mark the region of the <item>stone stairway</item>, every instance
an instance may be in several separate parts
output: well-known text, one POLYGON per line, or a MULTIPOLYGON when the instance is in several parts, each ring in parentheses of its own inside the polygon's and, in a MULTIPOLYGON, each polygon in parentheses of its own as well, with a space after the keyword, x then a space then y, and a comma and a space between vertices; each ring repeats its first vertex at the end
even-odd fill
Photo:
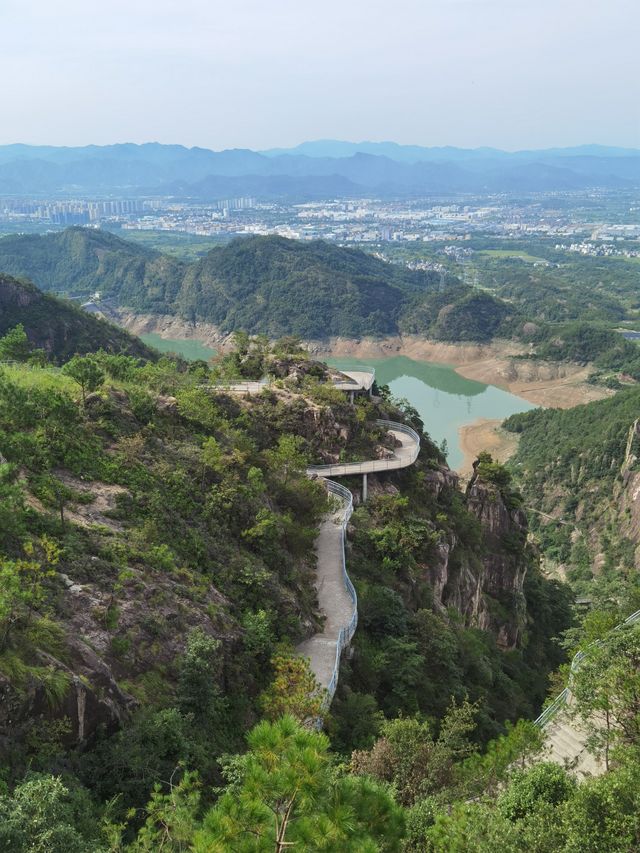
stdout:
POLYGON ((604 763, 591 753, 587 751, 586 744, 587 734, 579 725, 576 720, 570 718, 566 710, 556 715, 550 723, 545 727, 544 732, 546 739, 546 749, 541 758, 561 765, 572 771, 576 776, 599 775, 604 772, 604 763))

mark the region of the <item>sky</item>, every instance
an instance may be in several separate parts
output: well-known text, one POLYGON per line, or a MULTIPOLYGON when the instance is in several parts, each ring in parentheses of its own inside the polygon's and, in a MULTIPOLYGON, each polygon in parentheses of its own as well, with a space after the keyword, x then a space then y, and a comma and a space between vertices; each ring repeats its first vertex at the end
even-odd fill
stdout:
POLYGON ((309 139, 387 140, 422 145, 493 146, 510 150, 594 143, 640 147, 640 2, 634 0, 223 0, 108 0, 100 4, 77 0, 0 0, 0 143, 72 145, 157 141, 218 149, 288 147, 309 139))

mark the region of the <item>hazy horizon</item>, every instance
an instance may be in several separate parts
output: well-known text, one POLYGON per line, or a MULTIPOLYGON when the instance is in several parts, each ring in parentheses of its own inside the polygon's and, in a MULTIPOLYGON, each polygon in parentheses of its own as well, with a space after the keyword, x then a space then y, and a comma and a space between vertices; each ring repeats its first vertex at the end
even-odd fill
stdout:
POLYGON ((115 0, 92 15, 80 0, 45 4, 40 0, 6 0, 2 10, 3 43, 0 72, 7 82, 0 93, 3 121, 0 144, 71 145, 157 142, 214 149, 293 147, 308 139, 389 140, 420 146, 493 147, 508 151, 593 144, 640 148, 640 10, 633 0, 612 0, 586 5, 580 0, 540 0, 536 5, 520 0, 403 0, 391 5, 378 0, 303 4, 282 0, 266 4, 251 0, 238 0, 232 5, 183 0, 178 10, 169 0, 115 0))
POLYGON ((262 153, 283 150, 292 150, 310 143, 337 143, 355 146, 362 145, 393 145, 428 148, 450 148, 460 150, 478 151, 483 149, 500 151, 504 153, 518 153, 528 151, 541 151, 599 147, 624 150, 640 151, 640 139, 635 146, 620 145, 615 143, 604 143, 591 140, 570 145, 526 146, 515 148, 508 148, 496 146, 459 146, 452 144, 430 145, 417 142, 399 142, 392 138, 350 140, 319 137, 315 139, 303 139, 286 146, 282 145, 275 145, 268 148, 258 148, 254 146, 234 146, 226 149, 214 148, 198 144, 188 145, 179 141, 161 141, 157 139, 148 139, 140 141, 124 138, 109 142, 98 143, 92 142, 77 144, 54 144, 47 142, 26 142, 20 139, 0 142, 0 147, 19 145, 37 148, 41 147, 60 148, 106 147, 122 145, 155 145, 178 146, 188 149, 197 149, 210 150, 215 153, 226 150, 244 150, 262 153))

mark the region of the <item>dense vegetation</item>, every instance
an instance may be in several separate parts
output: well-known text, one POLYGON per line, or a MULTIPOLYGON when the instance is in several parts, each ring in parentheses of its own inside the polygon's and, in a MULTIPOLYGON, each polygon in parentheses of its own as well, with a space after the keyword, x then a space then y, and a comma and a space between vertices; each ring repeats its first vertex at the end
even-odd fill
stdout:
POLYGON ((548 565, 560 567, 580 595, 598 596, 614 608, 622 595, 632 611, 640 602, 637 586, 637 532, 634 501, 625 498, 634 485, 628 478, 634 474, 636 447, 634 441, 629 445, 630 457, 626 458, 629 436, 640 407, 640 390, 632 388, 617 392, 612 398, 565 410, 538 410, 512 416, 504 422, 505 428, 521 435, 518 450, 512 462, 527 504, 535 510, 530 517, 532 528, 537 532, 548 565))
MULTIPOLYGON (((510 776, 515 758, 535 750, 540 739, 525 722, 503 731, 507 721, 534 714, 544 698, 547 673, 563 660, 555 639, 571 620, 567 592, 543 580, 526 545, 524 528, 489 537, 424 431, 419 463, 395 477, 355 515, 350 565, 360 598, 360 623, 353 660, 343 663, 339 695, 326 722, 327 737, 300 726, 321 711, 305 661, 291 657, 291 645, 321 626, 312 593, 313 549, 317 523, 327 506, 324 490, 303 474, 307 460, 369 458, 386 439, 373 422, 378 416, 406 419, 423 431, 415 412, 383 396, 349 403, 345 395, 326 386, 327 368, 305 359, 297 341, 237 336, 236 350, 212 367, 160 359, 155 363, 105 351, 69 359, 60 372, 34 363, 32 345, 18 328, 0 340, 20 364, 3 368, 0 377, 0 673, 3 694, 0 811, 0 841, 7 851, 276 850, 278 841, 297 842, 306 850, 446 850, 436 836, 452 802, 486 791, 495 802, 497 782, 510 776), (491 564, 503 571, 528 570, 524 601, 485 590, 489 631, 472 628, 454 601, 456 577, 480 576, 491 564), (254 399, 234 399, 207 386, 220 375, 256 377, 267 371, 276 376, 273 386, 254 399), (449 554, 451 601, 443 608, 435 584, 444 554, 449 554), (500 627, 514 624, 520 638, 511 652, 496 643, 500 627)), ((519 498, 504 468, 483 456, 473 493, 519 517, 519 498)))
MULTIPOLYGON (((121 353, 153 359, 153 351, 136 337, 96 316, 88 314, 72 303, 41 292, 29 282, 20 281, 0 273, 0 336, 21 323, 33 349, 42 350, 45 358, 50 358, 57 362, 63 361, 78 353, 82 354, 100 349, 113 353, 121 353)), ((5 351, 0 360, 13 360, 11 352, 5 351)))
POLYGON ((73 227, 61 233, 36 236, 7 237, 0 240, 0 270, 29 278, 44 289, 89 295, 99 290, 102 297, 139 312, 173 313, 189 321, 208 321, 228 332, 242 329, 275 337, 291 333, 306 338, 394 334, 401 330, 447 340, 488 340, 498 334, 507 334, 513 325, 513 311, 498 300, 460 285, 455 278, 432 272, 416 272, 384 262, 358 250, 345 249, 319 241, 304 243, 277 237, 258 237, 236 240, 190 263, 141 247, 106 232, 73 227))

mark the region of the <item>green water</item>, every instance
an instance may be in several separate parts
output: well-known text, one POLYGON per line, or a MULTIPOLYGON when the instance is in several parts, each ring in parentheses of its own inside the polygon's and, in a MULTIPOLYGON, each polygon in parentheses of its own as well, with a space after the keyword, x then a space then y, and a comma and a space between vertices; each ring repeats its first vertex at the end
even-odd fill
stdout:
POLYGON ((217 351, 195 340, 177 339, 171 339, 163 338, 156 333, 147 333, 140 336, 141 340, 146 344, 153 347, 162 352, 173 352, 178 354, 191 361, 198 360, 203 360, 208 361, 217 351))
POLYGON ((341 369, 357 369, 367 365, 375 367, 377 384, 388 384, 394 397, 407 399, 418 411, 430 436, 439 444, 446 439, 448 450, 448 463, 454 470, 462 464, 463 456, 459 442, 459 428, 480 418, 503 419, 514 413, 526 411, 537 407, 523 399, 491 385, 487 385, 461 377, 452 367, 400 357, 363 361, 345 358, 327 359, 328 363, 341 369))

